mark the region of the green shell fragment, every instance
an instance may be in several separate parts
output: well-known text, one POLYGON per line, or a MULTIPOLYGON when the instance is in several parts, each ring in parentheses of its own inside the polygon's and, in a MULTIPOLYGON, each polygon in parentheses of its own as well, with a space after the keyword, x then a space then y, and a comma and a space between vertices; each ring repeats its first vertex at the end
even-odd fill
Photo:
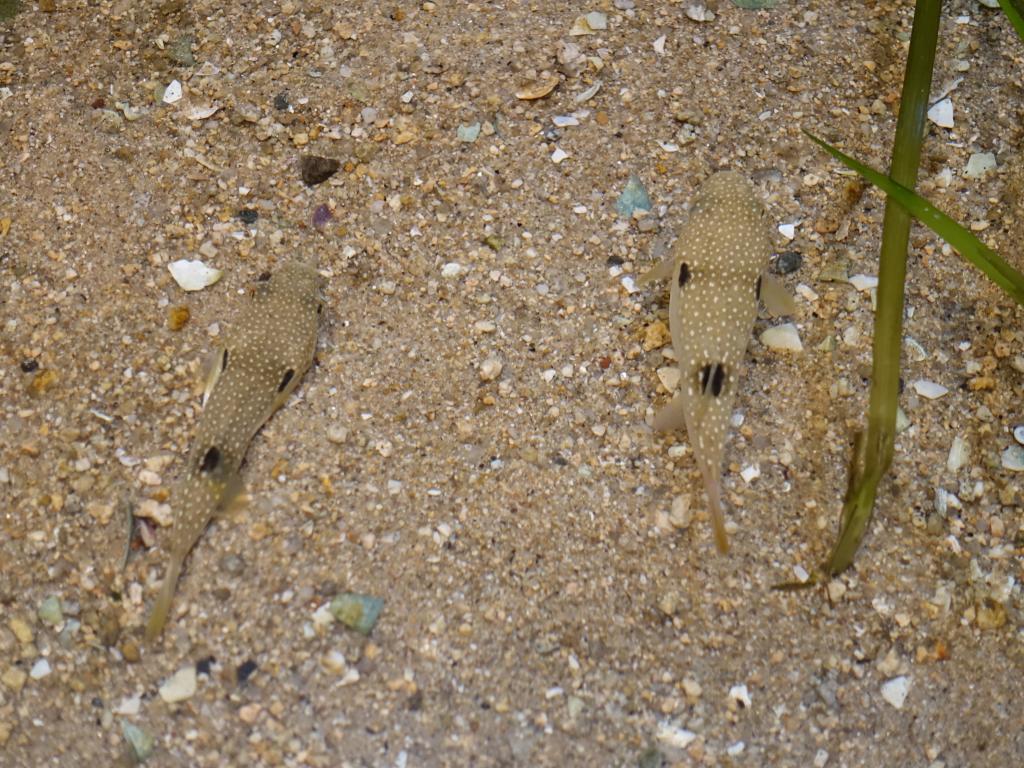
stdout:
POLYGON ((460 125, 457 130, 457 137, 459 141, 466 143, 472 143, 476 141, 481 131, 481 124, 477 122, 470 125, 460 125))
POLYGON ((749 10, 769 9, 772 8, 777 4, 778 0, 732 0, 733 4, 742 9, 749 10))
POLYGON ((60 600, 57 596, 51 596, 43 600, 38 609, 37 613, 41 621, 51 626, 55 626, 59 624, 63 621, 63 615, 60 600))
POLYGON ((126 720, 122 722, 122 732, 131 749, 131 753, 136 763, 140 764, 146 760, 152 753, 154 748, 154 738, 148 733, 130 722, 126 720))
POLYGON ((615 207, 619 215, 624 218, 631 218, 635 210, 651 211, 652 205, 649 196, 640 178, 635 174, 630 177, 626 186, 616 202, 615 207))
POLYGON ((343 593, 334 597, 329 607, 329 611, 336 619, 347 627, 365 635, 371 632, 378 618, 383 606, 383 600, 372 596, 353 593, 343 593))

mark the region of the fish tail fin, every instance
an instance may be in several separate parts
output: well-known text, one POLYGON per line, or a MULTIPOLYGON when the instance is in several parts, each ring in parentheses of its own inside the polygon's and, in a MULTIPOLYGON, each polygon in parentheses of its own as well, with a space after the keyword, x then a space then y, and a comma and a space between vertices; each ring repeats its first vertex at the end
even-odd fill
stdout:
POLYGON ((713 475, 709 468, 705 473, 705 482, 709 505, 709 514, 711 519, 715 541, 718 551, 722 554, 727 554, 729 549, 728 537, 726 533, 720 498, 720 482, 718 477, 713 475))
POLYGON ((145 630, 145 641, 150 644, 160 635, 167 621, 172 601, 180 575, 182 567, 182 559, 172 555, 159 593, 151 611, 145 630))

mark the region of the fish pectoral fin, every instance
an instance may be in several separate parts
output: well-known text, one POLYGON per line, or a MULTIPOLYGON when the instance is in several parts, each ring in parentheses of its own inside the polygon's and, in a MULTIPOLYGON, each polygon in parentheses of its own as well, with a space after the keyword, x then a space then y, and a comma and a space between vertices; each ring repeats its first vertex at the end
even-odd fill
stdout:
POLYGON ((663 260, 653 267, 649 269, 636 280, 636 285, 639 289, 652 282, 670 279, 674 270, 674 258, 670 257, 663 260))
POLYGON ((171 559, 157 598, 150 613, 145 630, 145 643, 152 643, 161 633, 167 621, 178 581, 180 577, 182 566, 182 558, 172 555, 171 559))
POLYGON ((653 430, 661 432, 668 432, 685 429, 686 425, 684 406, 684 399, 681 393, 677 392, 671 401, 656 413, 652 424, 653 430))
POLYGON ((726 554, 729 548, 728 537, 726 532, 721 503, 721 486, 720 471, 706 460, 701 462, 701 468, 705 483, 705 488, 708 500, 708 509, 717 550, 722 554, 726 554))
POLYGON ((782 282, 773 276, 766 273, 762 275, 760 286, 760 297, 768 312, 774 317, 789 316, 796 314, 796 303, 782 282))
POLYGON ((239 473, 235 472, 228 479, 225 484, 216 507, 215 514, 220 517, 230 514, 244 507, 250 498, 244 492, 244 484, 239 473))
POLYGON ((201 381, 203 382, 202 405, 205 406, 225 367, 224 363, 225 353, 225 349, 219 347, 214 349, 203 359, 200 369, 201 381))

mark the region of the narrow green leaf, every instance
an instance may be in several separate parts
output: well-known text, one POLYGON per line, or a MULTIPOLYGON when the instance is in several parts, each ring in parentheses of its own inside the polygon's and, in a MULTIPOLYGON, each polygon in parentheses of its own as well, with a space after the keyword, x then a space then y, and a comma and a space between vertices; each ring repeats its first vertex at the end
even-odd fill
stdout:
POLYGON ((1007 17, 1021 39, 1024 40, 1024 16, 1019 8, 1014 5, 1010 0, 998 0, 1001 7, 1007 17))
POLYGON ((805 130, 809 138, 838 160, 881 189, 905 208, 916 218, 945 240, 963 256, 1005 291, 1018 303, 1024 306, 1024 276, 983 243, 968 230, 940 211, 923 198, 884 175, 838 150, 805 130))

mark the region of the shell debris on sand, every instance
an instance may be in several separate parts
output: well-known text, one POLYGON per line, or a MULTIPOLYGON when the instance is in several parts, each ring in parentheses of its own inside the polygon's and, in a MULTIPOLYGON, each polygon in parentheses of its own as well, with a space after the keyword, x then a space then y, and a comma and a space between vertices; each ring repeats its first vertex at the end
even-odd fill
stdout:
POLYGON ((190 260, 182 259, 169 263, 168 269, 177 284, 185 291, 199 291, 218 282, 222 276, 222 270, 210 267, 200 260, 190 260))
POLYGON ((767 347, 779 351, 802 352, 803 348, 798 329, 791 322, 771 327, 762 332, 759 340, 767 347))

